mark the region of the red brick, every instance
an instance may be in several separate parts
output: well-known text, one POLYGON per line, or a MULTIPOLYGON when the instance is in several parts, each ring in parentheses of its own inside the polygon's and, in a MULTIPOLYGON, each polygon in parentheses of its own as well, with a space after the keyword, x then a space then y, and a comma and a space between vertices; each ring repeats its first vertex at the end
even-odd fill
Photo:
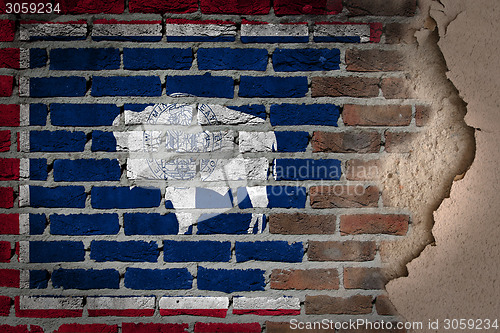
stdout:
MULTIPOLYGON (((292 329, 290 323, 291 322, 272 322, 266 321, 266 333, 333 333, 332 329, 322 329, 317 326, 317 328, 292 329)), ((311 325, 314 325, 312 322, 311 325)))
POLYGON ((259 323, 205 323, 199 322, 195 324, 194 331, 196 333, 204 333, 221 332, 234 333, 232 332, 251 333, 261 333, 261 327, 259 323))
POLYGON ((272 289, 278 289, 285 290, 289 289, 302 290, 310 289, 315 290, 330 290, 339 288, 339 282, 338 271, 335 269, 319 269, 297 270, 292 270, 276 269, 272 271, 270 283, 272 289))
POLYGON ((15 32, 15 22, 10 20, 0 20, 0 42, 7 42, 12 41, 14 40, 15 32))
POLYGON ((20 275, 19 270, 9 269, 0 269, 0 287, 2 287, 19 288, 20 284, 20 275))
POLYGON ((29 330, 27 325, 10 326, 8 325, 0 325, 0 332, 5 333, 44 333, 43 329, 41 327, 33 325, 30 325, 29 330))
POLYGON ((366 160, 355 159, 347 161, 346 171, 345 175, 348 180, 355 180, 360 181, 375 180, 379 178, 380 173, 381 169, 380 160, 366 160))
POLYGON ((185 333, 189 326, 188 324, 171 324, 149 323, 122 323, 122 333, 159 333, 163 332, 176 333, 185 333))
POLYGON ((404 235, 408 232, 409 216, 407 215, 385 214, 358 214, 356 215, 345 215, 341 216, 340 225, 340 230, 342 235, 353 234, 381 234, 404 235))
POLYGON ((341 242, 337 241, 310 241, 307 253, 309 261, 370 261, 374 259, 377 250, 375 242, 369 241, 345 241, 341 242))
POLYGON ((399 132, 385 132, 385 151, 389 153, 407 153, 412 151, 414 146, 418 144, 417 138, 419 133, 399 132))
POLYGON ((379 94, 379 78, 353 77, 313 77, 311 81, 312 83, 312 97, 320 97, 324 96, 339 97, 343 96, 356 97, 377 97, 379 94))
POLYGON ((12 95, 13 89, 13 85, 14 81, 13 80, 13 76, 7 76, 3 75, 1 76, 0 77, 0 97, 9 97, 12 95))
POLYGON ((392 303, 387 295, 381 295, 376 298, 376 300, 375 305, 377 313, 380 315, 385 315, 394 316, 398 315, 398 313, 396 309, 392 303))
POLYGON ((19 234, 19 215, 17 214, 0 214, 0 234, 4 234, 17 235, 19 234))
POLYGON ((411 106, 407 105, 355 105, 349 104, 344 106, 342 116, 345 125, 350 126, 406 126, 410 124, 412 115, 412 111, 411 106))
POLYGON ((416 126, 420 127, 428 125, 430 120, 431 114, 431 107, 422 105, 417 105, 416 108, 415 121, 416 119, 416 126))
POLYGON ((59 327, 58 331, 57 329, 54 333, 78 333, 83 332, 81 333, 87 332, 110 333, 118 333, 118 325, 94 324, 64 324, 59 327))
POLYGON ((344 3, 349 12, 349 16, 371 15, 369 16, 413 16, 416 11, 416 0, 398 0, 394 1, 380 0, 346 0, 344 3))
POLYGON ((380 268, 354 267, 345 267, 344 270, 344 287, 347 289, 363 289, 367 290, 376 289, 383 289, 387 280, 383 275, 380 268))
POLYGON ((7 104, 9 105, 0 105, 0 126, 19 126, 20 122, 20 109, 19 105, 11 104, 7 104))
POLYGON ((209 14, 245 14, 249 15, 262 14, 268 14, 270 10, 271 4, 270 0, 201 0, 200 7, 202 13, 209 14))
POLYGON ((288 214, 282 213, 280 214, 271 214, 269 217, 269 223, 270 233, 275 234, 334 234, 336 226, 336 217, 333 215, 312 215, 300 213, 288 214))
POLYGON ((315 14, 329 14, 327 15, 336 14, 342 12, 342 0, 274 0, 274 13, 277 15, 292 15, 315 14))
POLYGON ((20 160, 18 159, 0 159, 0 181, 15 180, 19 180, 19 170, 20 160))
POLYGON ((393 23, 387 23, 385 31, 386 43, 391 44, 415 44, 417 41, 415 35, 416 29, 412 28, 409 24, 393 23))
POLYGON ((0 241, 0 262, 5 263, 6 263, 10 262, 11 254, 11 243, 7 241, 0 241))
POLYGON ((381 82, 381 87, 383 95, 386 99, 407 99, 414 98, 414 94, 413 89, 410 88, 410 82, 408 79, 398 78, 384 78, 381 82))
POLYGON ((9 316, 12 300, 10 297, 4 296, 0 296, 0 316, 9 316))
POLYGON ((370 186, 366 187, 362 185, 334 185, 332 186, 314 186, 310 188, 310 203, 312 208, 352 208, 377 207, 379 199, 379 189, 375 186, 370 186))
POLYGON ((13 207, 14 199, 14 195, 13 188, 9 187, 0 187, 0 208, 11 208, 13 207))
MULTIPOLYGON (((11 142, 11 132, 8 130, 4 130, 6 131, 0 131, 0 152, 6 152, 10 150, 11 142)), ((1 168, 1 164, 0 166, 0 178, 1 176, 2 171, 1 168)))
POLYGON ((115 14, 120 14, 124 12, 125 4, 125 0, 60 0, 61 14, 96 14, 100 13, 115 14))
POLYGON ((305 301, 305 308, 306 314, 312 315, 316 314, 320 315, 325 314, 348 314, 353 315, 368 314, 372 312, 372 297, 368 296, 356 295, 348 298, 334 297, 324 295, 312 296, 307 295, 305 301))
POLYGON ((354 132, 326 132, 314 131, 311 144, 314 152, 352 153, 378 153, 381 145, 381 137, 379 133, 375 132, 356 131, 354 132))
POLYGON ((198 4, 197 0, 129 0, 129 11, 133 13, 135 12, 144 13, 160 13, 158 14, 167 13, 190 13, 194 12, 198 10, 198 4))
POLYGON ((363 72, 397 71, 401 71, 406 68, 407 64, 402 53, 398 51, 392 50, 366 49, 364 50, 356 49, 350 49, 346 51, 346 62, 348 71, 363 72))
POLYGON ((2 48, 4 49, 0 49, 0 68, 11 68, 18 69, 19 67, 20 56, 20 52, 18 48, 2 48))

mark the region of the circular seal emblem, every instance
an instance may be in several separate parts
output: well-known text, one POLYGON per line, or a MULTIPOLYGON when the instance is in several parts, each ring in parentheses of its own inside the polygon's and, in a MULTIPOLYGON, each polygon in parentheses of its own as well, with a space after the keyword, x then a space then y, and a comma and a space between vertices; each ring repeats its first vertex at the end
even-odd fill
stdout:
MULTIPOLYGON (((196 131, 192 131, 193 106, 185 104, 156 104, 150 109, 146 124, 178 125, 180 129, 168 129, 164 131, 166 140, 165 150, 180 153, 200 153, 217 151, 221 149, 223 136, 221 132, 212 132, 202 131, 201 127, 196 131)), ((163 179, 190 180, 196 176, 196 158, 153 159, 147 159, 148 166, 156 178, 163 179)), ((147 151, 151 151, 153 147, 158 147, 162 142, 162 132, 158 131, 148 130, 143 132, 143 148, 147 151)), ((212 109, 206 104, 202 104, 198 106, 201 116, 210 120, 208 124, 216 124, 217 120, 216 116, 212 109)), ((200 168, 204 175, 210 175, 215 169, 218 161, 211 159, 202 159, 200 163, 200 168)))

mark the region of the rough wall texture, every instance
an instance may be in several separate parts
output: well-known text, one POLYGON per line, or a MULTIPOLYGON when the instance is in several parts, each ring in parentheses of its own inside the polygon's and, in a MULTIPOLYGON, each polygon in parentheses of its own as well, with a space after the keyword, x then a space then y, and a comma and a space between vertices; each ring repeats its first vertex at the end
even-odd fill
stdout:
POLYGON ((445 68, 427 12, 417 10, 416 1, 311 1, 200 1, 146 1, 71 1, 61 3, 61 13, 73 16, 44 15, 2 16, 0 102, 2 241, 0 245, 1 314, 16 331, 113 331, 287 332, 290 320, 318 321, 324 318, 337 322, 355 318, 392 321, 399 319, 383 289, 389 278, 404 274, 404 265, 431 242, 432 215, 456 175, 465 172, 473 156, 472 132, 463 122, 465 107, 445 75, 445 68))
POLYGON ((409 276, 391 281, 387 287, 391 299, 406 320, 440 320, 439 329, 429 329, 425 331, 444 331, 444 319, 475 319, 477 323, 498 319, 500 290, 498 263, 500 256, 498 216, 500 212, 498 201, 499 182, 497 164, 500 157, 499 142, 499 109, 500 101, 497 92, 500 88, 498 58, 499 37, 494 31, 498 30, 500 13, 496 1, 442 1, 425 4, 430 16, 436 20, 439 31, 439 47, 443 53, 448 70, 447 76, 457 88, 467 107, 466 123, 475 128, 476 150, 474 162, 463 178, 453 184, 449 198, 445 199, 434 214, 435 222, 432 232, 436 244, 426 247, 419 257, 408 265, 409 276))

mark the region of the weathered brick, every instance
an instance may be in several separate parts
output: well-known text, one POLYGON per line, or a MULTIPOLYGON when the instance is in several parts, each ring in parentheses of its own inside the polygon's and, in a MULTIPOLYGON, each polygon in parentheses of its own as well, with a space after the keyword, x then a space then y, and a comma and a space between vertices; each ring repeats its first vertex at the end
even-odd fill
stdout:
POLYGON ((272 271, 270 279, 271 289, 289 289, 304 290, 308 289, 319 290, 330 290, 339 288, 339 282, 338 271, 335 269, 319 269, 297 270, 292 270, 276 269, 272 271))
POLYGON ((1 105, 0 106, 0 126, 19 126, 20 122, 20 106, 15 104, 3 104, 1 105))
POLYGON ((59 126, 111 126, 116 118, 120 113, 120 108, 113 104, 71 104, 67 103, 63 104, 55 103, 50 105, 50 116, 52 125, 59 126))
POLYGON ((416 29, 412 28, 409 24, 393 23, 388 23, 385 28, 386 43, 391 44, 413 44, 417 42, 415 35, 416 29))
POLYGON ((235 253, 237 262, 242 262, 254 260, 259 261, 297 262, 301 262, 303 257, 304 250, 302 242, 297 242, 289 244, 287 241, 260 241, 256 242, 235 242, 235 253))
POLYGON ((20 52, 18 48, 4 48, 0 49, 0 68, 12 68, 16 69, 19 68, 20 52))
MULTIPOLYGON (((85 260, 85 251, 83 242, 69 241, 29 241, 29 263, 43 263, 66 262, 80 262, 85 260)), ((19 255, 22 256, 23 252, 19 255)))
POLYGON ((353 315, 368 314, 372 312, 372 297, 370 296, 355 295, 348 298, 334 297, 324 295, 312 296, 307 295, 305 301, 305 310, 306 314, 314 315, 316 314, 320 315, 325 314, 346 314, 353 315))
POLYGON ((148 20, 120 21, 113 19, 97 19, 93 21, 93 28, 91 34, 92 41, 120 41, 143 42, 159 42, 162 38, 162 22, 159 20, 148 20))
POLYGON ((65 48, 61 49, 53 49, 49 51, 50 63, 50 70, 79 70, 83 71, 88 70, 112 70, 120 68, 120 50, 115 48, 65 48))
POLYGON ((62 215, 54 214, 50 216, 50 233, 54 235, 100 235, 117 234, 120 228, 117 214, 76 214, 62 215))
MULTIPOLYGON (((80 97, 86 95, 87 83, 85 77, 76 77, 45 77, 29 78, 29 97, 80 97)), ((19 89, 23 89, 22 85, 19 89)))
POLYGON ((0 97, 9 97, 12 95, 13 89, 14 80, 13 76, 1 75, 0 78, 0 97))
POLYGON ((125 275, 125 287, 138 290, 153 290, 160 289, 164 290, 179 289, 191 289, 193 278, 187 268, 156 269, 127 268, 125 275))
POLYGON ((197 282, 197 287, 201 290, 209 290, 227 292, 225 293, 244 291, 255 291, 259 290, 263 291, 265 287, 265 283, 264 270, 256 269, 236 269, 232 270, 224 269, 208 269, 200 266, 198 267, 197 282))
POLYGON ((137 70, 175 69, 180 70, 187 70, 191 68, 193 59, 192 50, 189 48, 123 48, 123 63, 124 69, 137 70))
POLYGON ((274 2, 274 11, 276 15, 298 15, 309 14, 332 15, 340 13, 342 10, 342 0, 276 0, 274 2))
POLYGON ((85 208, 86 194, 84 186, 62 186, 50 188, 38 186, 29 186, 29 199, 25 198, 20 198, 27 201, 26 205, 32 207, 59 208, 85 208))
POLYGON ((92 289, 118 289, 119 287, 120 275, 118 271, 113 269, 96 270, 92 269, 87 270, 83 269, 58 269, 52 272, 52 284, 54 288, 87 290, 92 289))
POLYGON ((413 16, 416 11, 416 0, 407 0, 393 1, 389 2, 384 0, 349 0, 345 2, 345 6, 348 10, 350 16, 370 15, 371 16, 413 16))
POLYGON ((377 97, 379 94, 379 79, 375 78, 357 77, 347 76, 345 77, 314 77, 311 79, 312 85, 311 92, 312 90, 312 97, 321 97, 325 96, 338 97, 344 96, 353 97, 377 97))
POLYGON ((125 0, 62 0, 60 3, 61 14, 96 14, 100 13, 115 14, 119 14, 123 13, 125 0))
POLYGON ((15 32, 15 21, 9 20, 0 20, 0 42, 7 42, 12 41, 14 40, 15 32))
POLYGON ((303 76, 285 77, 280 77, 266 76, 262 77, 240 76, 239 97, 275 97, 279 98, 294 97, 305 97, 308 90, 308 84, 307 77, 303 76))
POLYGON ((273 52, 272 59, 273 67, 275 71, 280 72, 311 71, 325 71, 338 70, 340 63, 340 49, 277 49, 273 52))
POLYGON ((91 191, 91 203, 93 208, 101 209, 124 208, 146 208, 157 207, 160 205, 161 197, 161 193, 160 189, 152 188, 130 187, 93 187, 91 191))
POLYGON ((350 180, 364 181, 369 180, 374 180, 378 179, 381 171, 381 167, 380 160, 366 160, 355 159, 347 161, 346 173, 345 174, 347 179, 350 180))
POLYGON ((108 77, 94 76, 92 79, 92 84, 91 95, 95 97, 106 96, 160 96, 162 91, 161 82, 159 76, 133 76, 121 77, 117 76, 113 77, 108 77))
POLYGON ((20 271, 15 269, 0 269, 0 287, 19 288, 20 278, 20 271))
POLYGON ((410 105, 355 105, 349 104, 344 106, 342 116, 345 125, 350 126, 407 126, 410 124, 412 115, 412 110, 410 105))
POLYGON ((395 307, 392 303, 387 295, 381 295, 376 298, 375 305, 376 310, 379 315, 385 315, 394 316, 398 315, 398 313, 395 307))
POLYGON ((228 262, 231 257, 231 242, 202 241, 164 241, 164 262, 204 262, 208 261, 213 262, 228 262))
POLYGON ((179 230, 179 223, 175 214, 169 213, 164 215, 153 213, 126 213, 123 217, 123 226, 125 235, 129 236, 132 235, 169 235, 178 234, 179 230))
POLYGON ((54 181, 58 182, 89 181, 120 181, 121 169, 118 160, 114 159, 80 159, 78 160, 54 160, 54 181))
POLYGON ((245 49, 223 48, 198 48, 197 55, 198 69, 203 70, 246 70, 265 71, 267 66, 268 56, 267 50, 263 49, 245 49))
POLYGON ((10 150, 11 144, 11 132, 8 130, 3 130, 5 131, 0 131, 0 152, 6 152, 10 150))
POLYGON ((229 333, 233 332, 256 333, 260 333, 262 329, 259 323, 208 323, 198 322, 195 324, 194 331, 196 333, 209 333, 216 332, 229 333))
POLYGON ((270 121, 272 126, 289 126, 308 125, 331 126, 337 126, 338 119, 340 114, 340 110, 338 106, 333 104, 314 104, 310 105, 300 104, 276 104, 270 106, 270 121))
POLYGON ((314 131, 311 144, 314 152, 352 153, 378 153, 381 145, 381 137, 379 133, 375 132, 356 131, 346 132, 326 132, 314 131))
POLYGON ((332 186, 314 186, 310 188, 310 203, 312 208, 353 208, 376 207, 378 206, 379 194, 379 190, 376 186, 350 185, 336 185, 332 186))
POLYGON ((273 234, 294 234, 298 235, 303 234, 335 234, 336 218, 334 215, 313 215, 301 213, 288 214, 286 213, 281 213, 279 214, 273 214, 269 215, 269 232, 273 234))
MULTIPOLYGON (((5 180, 19 180, 19 160, 16 158, 0 158, 0 181, 5 180)), ((4 150, 0 150, 1 151, 6 151, 4 150)))
POLYGON ((200 7, 202 13, 209 14, 242 14, 249 15, 268 14, 270 10, 270 0, 205 0, 201 0, 200 7))
POLYGON ((363 72, 395 71, 404 71, 407 66, 404 56, 400 51, 392 50, 366 49, 367 50, 353 49, 346 50, 346 63, 348 71, 363 72))
POLYGON ((406 153, 411 152, 418 143, 419 142, 415 140, 418 138, 419 133, 409 132, 385 132, 385 151, 389 153, 406 153))
POLYGON ((70 152, 83 151, 86 141, 86 136, 84 132, 78 131, 73 132, 69 131, 29 131, 29 143, 31 152, 70 152))
POLYGON ((409 99, 414 98, 414 92, 410 86, 411 82, 407 79, 401 78, 383 78, 381 82, 381 87, 383 95, 386 99, 409 99))
POLYGON ((155 13, 159 14, 168 13, 189 13, 197 11, 198 7, 198 2, 195 0, 171 0, 167 1, 161 0, 129 0, 129 11, 132 13, 155 13))
POLYGON ((340 230, 342 235, 355 234, 379 234, 404 235, 408 232, 409 219, 410 220, 408 215, 385 214, 358 214, 356 215, 345 215, 341 216, 340 225, 340 230))
POLYGON ((341 176, 341 161, 334 159, 286 159, 275 159, 274 164, 274 174, 275 180, 281 181, 282 180, 339 180, 341 176))
POLYGON ((204 75, 178 76, 168 76, 166 80, 166 91, 167 95, 178 93, 183 93, 201 97, 209 97, 230 98, 234 98, 234 81, 231 77, 223 76, 213 76, 208 72, 204 75))
POLYGON ((310 241, 307 254, 310 261, 369 261, 374 260, 377 249, 375 242, 367 241, 310 241))
POLYGON ((428 125, 430 120, 431 114, 431 107, 429 106, 421 105, 417 105, 416 108, 415 118, 416 122, 416 126, 420 127, 428 125))
POLYGON ((13 188, 11 187, 0 187, 0 208, 12 208, 14 203, 14 195, 13 188))
POLYGON ((13 303, 12 299, 10 297, 6 296, 0 296, 0 316, 9 316, 10 313, 11 303, 13 303))
POLYGON ((354 267, 345 267, 344 270, 344 287, 347 289, 363 289, 367 290, 374 289, 383 289, 387 280, 383 274, 380 268, 354 267))
POLYGON ((11 243, 7 241, 0 241, 0 263, 9 263, 12 256, 11 245, 11 243))
POLYGON ((156 262, 159 254, 158 246, 156 242, 134 241, 116 242, 118 241, 92 241, 90 248, 91 251, 90 255, 91 259, 100 262, 110 261, 133 262, 156 262))

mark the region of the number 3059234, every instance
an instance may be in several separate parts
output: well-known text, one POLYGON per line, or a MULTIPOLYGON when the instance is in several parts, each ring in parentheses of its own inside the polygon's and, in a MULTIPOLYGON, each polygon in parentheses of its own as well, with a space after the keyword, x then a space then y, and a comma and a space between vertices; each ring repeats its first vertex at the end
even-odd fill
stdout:
POLYGON ((30 3, 26 2, 20 3, 11 3, 7 2, 5 5, 5 12, 8 14, 41 14, 60 13, 60 4, 58 3, 54 4, 50 3, 30 3))

